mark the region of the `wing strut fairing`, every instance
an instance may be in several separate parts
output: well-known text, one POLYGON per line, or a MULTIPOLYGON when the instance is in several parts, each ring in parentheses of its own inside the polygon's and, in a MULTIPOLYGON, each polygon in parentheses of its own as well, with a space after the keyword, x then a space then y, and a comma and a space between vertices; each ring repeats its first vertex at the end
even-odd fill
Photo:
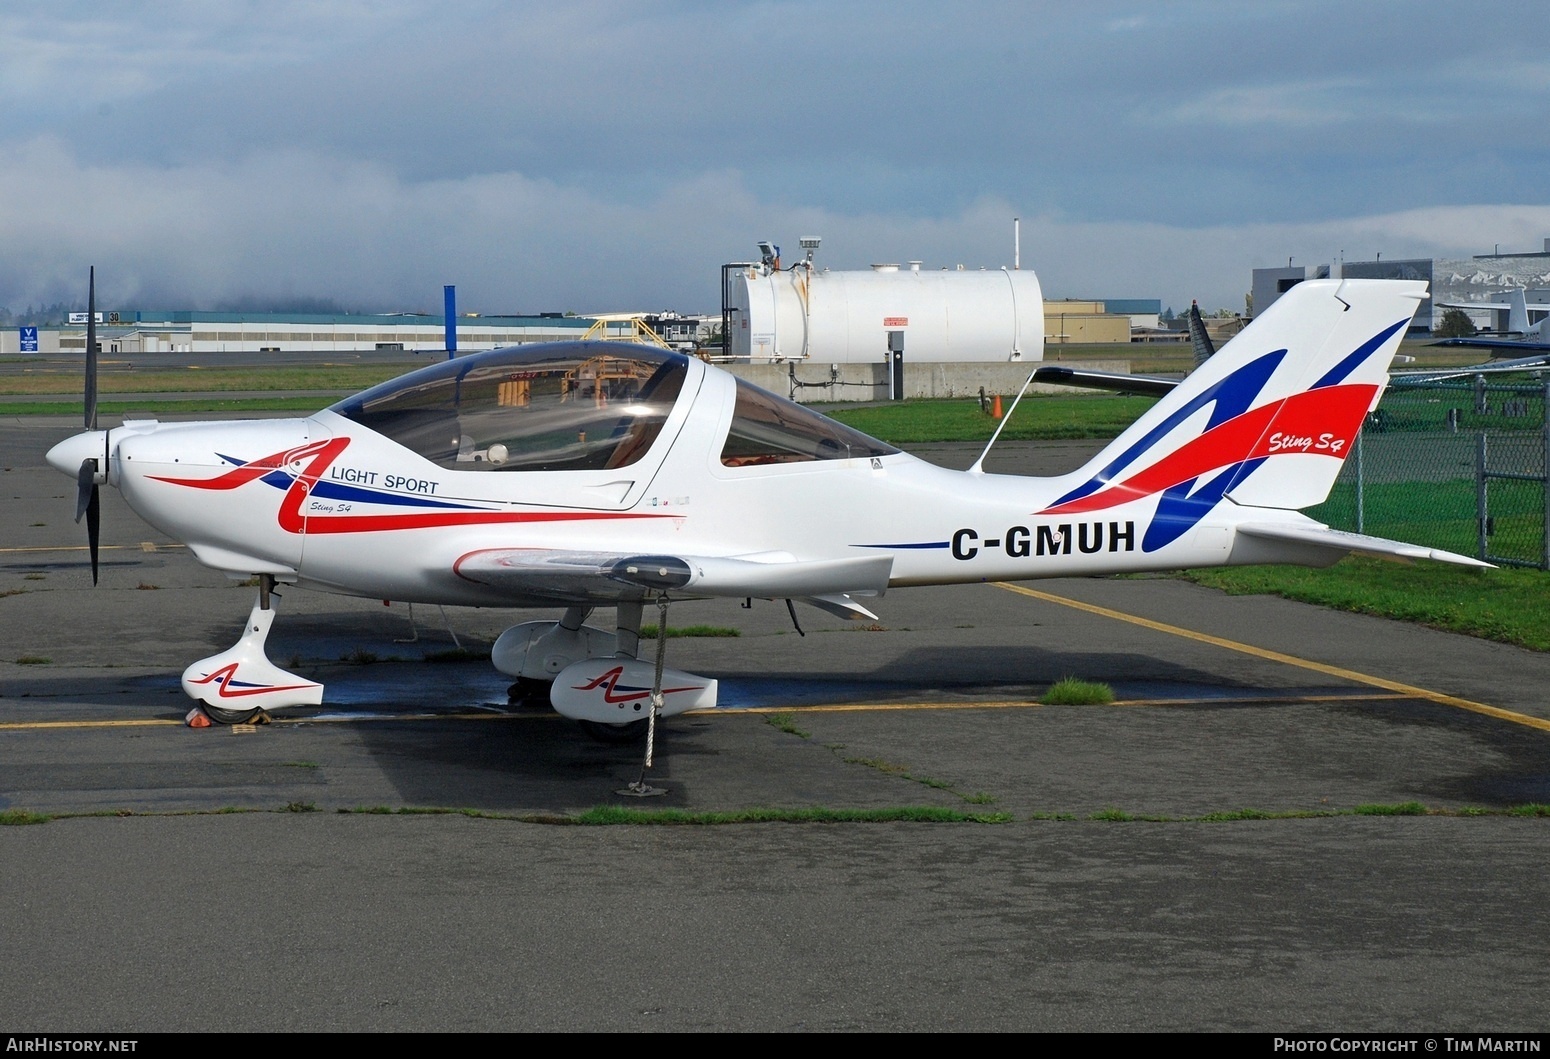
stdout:
POLYGON ((563 602, 591 602, 603 597, 634 601, 655 593, 669 592, 682 597, 745 597, 801 599, 844 618, 875 617, 848 597, 884 595, 894 561, 891 555, 801 561, 787 555, 760 554, 757 558, 630 554, 542 549, 504 548, 468 552, 454 564, 454 572, 465 580, 489 586, 516 599, 545 599, 563 602))

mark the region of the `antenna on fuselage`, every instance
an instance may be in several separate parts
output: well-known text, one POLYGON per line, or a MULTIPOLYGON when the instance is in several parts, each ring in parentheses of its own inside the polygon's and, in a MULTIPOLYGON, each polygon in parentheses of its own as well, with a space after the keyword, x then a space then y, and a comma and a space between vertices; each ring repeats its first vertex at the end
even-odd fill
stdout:
POLYGON ((1029 386, 1033 381, 1038 368, 1035 366, 1034 372, 1030 374, 998 425, 978 459, 967 471, 972 474, 984 474, 983 462, 1008 422, 1029 386))

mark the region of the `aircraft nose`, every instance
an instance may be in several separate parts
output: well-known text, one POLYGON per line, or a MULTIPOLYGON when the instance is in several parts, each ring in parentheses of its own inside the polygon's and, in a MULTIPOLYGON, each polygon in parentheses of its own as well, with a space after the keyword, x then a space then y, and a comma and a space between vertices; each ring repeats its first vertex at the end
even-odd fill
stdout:
MULTIPOLYGON (((51 448, 46 455, 47 462, 55 469, 72 478, 76 478, 82 463, 89 458, 102 459, 106 446, 106 431, 87 431, 63 440, 51 448)), ((105 467, 98 470, 105 471, 105 467)))

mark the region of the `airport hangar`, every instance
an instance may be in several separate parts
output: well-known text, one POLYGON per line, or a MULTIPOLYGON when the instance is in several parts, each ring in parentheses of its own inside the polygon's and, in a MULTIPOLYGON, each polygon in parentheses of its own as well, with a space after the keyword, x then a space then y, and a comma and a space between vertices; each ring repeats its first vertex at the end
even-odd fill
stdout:
MULTIPOLYGON (((99 312, 99 347, 104 354, 313 352, 368 351, 390 352, 446 350, 443 316, 404 314, 357 315, 353 314, 234 313, 189 311, 99 312)), ((520 343, 578 340, 596 323, 592 319, 543 314, 535 316, 459 317, 457 335, 460 353, 520 343)), ((21 350, 19 328, 4 329, 0 354, 85 352, 84 312, 79 320, 63 326, 37 328, 37 350, 21 350)), ((605 322, 610 339, 628 330, 628 324, 605 322)))
MULTIPOLYGON (((1498 245, 1493 252, 1460 259, 1442 258, 1383 259, 1381 255, 1370 261, 1342 261, 1295 266, 1290 258, 1286 267, 1253 269, 1251 295, 1254 314, 1262 313, 1282 294, 1303 280, 1329 277, 1426 280, 1430 296, 1421 303, 1410 329, 1411 334, 1429 334, 1443 311, 1437 306, 1495 301, 1504 291, 1526 289, 1529 306, 1550 305, 1550 238, 1545 237, 1542 251, 1501 253, 1498 245)), ((1482 309, 1468 312, 1476 326, 1492 330, 1506 330, 1506 313, 1482 309)))

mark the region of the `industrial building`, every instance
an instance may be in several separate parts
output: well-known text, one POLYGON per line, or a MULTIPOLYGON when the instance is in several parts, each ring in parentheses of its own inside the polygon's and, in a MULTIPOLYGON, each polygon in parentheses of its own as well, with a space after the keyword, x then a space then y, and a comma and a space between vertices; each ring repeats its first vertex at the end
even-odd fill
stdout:
MULTIPOLYGON (((1105 301, 1073 299, 1044 302, 1045 344, 1062 345, 1068 344, 1127 343, 1131 341, 1134 324, 1130 314, 1113 309, 1105 301)), ((1151 316, 1155 322, 1158 315, 1154 312, 1151 316)))
MULTIPOLYGON (((308 352, 369 351, 438 351, 446 349, 444 316, 416 314, 351 315, 318 314, 123 311, 98 313, 98 341, 104 354, 308 352)), ((523 343, 573 340, 589 337, 623 338, 641 335, 639 321, 649 326, 656 317, 648 314, 621 314, 601 319, 545 314, 534 316, 459 316, 455 341, 461 353, 523 343)), ((0 332, 0 354, 85 352, 85 313, 78 313, 65 326, 8 328, 0 332)), ((688 319, 664 313, 668 333, 681 344, 688 319)))
MULTIPOLYGON (((1532 303, 1550 299, 1533 289, 1550 287, 1550 238, 1545 238, 1541 251, 1501 253, 1498 246, 1493 252, 1461 259, 1449 258, 1389 259, 1379 256, 1370 261, 1341 261, 1329 264, 1253 270, 1252 287, 1253 310, 1257 316, 1293 285, 1308 278, 1347 278, 1420 279, 1429 283, 1430 297, 1422 302, 1410 330, 1429 332, 1443 311, 1440 306, 1500 300, 1500 294, 1518 288, 1535 292, 1527 299, 1532 303)), ((1475 314, 1477 326, 1500 326, 1488 309, 1475 314)))

